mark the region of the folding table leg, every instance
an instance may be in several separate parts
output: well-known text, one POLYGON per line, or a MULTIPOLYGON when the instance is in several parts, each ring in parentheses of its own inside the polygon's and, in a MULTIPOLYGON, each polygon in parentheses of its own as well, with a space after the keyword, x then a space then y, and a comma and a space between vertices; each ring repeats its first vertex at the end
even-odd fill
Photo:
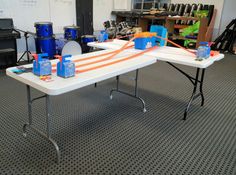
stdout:
POLYGON ((51 111, 50 100, 50 96, 48 95, 47 94, 36 98, 31 99, 30 87, 31 86, 27 85, 27 93, 28 107, 28 111, 29 123, 24 124, 23 129, 23 136, 25 137, 27 136, 27 132, 26 131, 27 127, 36 133, 42 136, 48 141, 53 144, 54 148, 56 149, 57 157, 57 162, 59 165, 60 159, 60 153, 59 148, 56 142, 51 138, 50 128, 51 120, 50 122, 51 116, 51 111), (46 118, 47 132, 46 134, 36 128, 37 127, 32 126, 32 103, 37 100, 42 98, 46 98, 46 118))
POLYGON ((182 70, 176 66, 169 62, 166 62, 173 67, 181 73, 186 77, 189 79, 189 80, 193 85, 194 86, 192 94, 190 99, 187 105, 184 113, 184 117, 183 120, 186 120, 188 112, 193 101, 199 97, 200 95, 201 97, 201 106, 203 106, 205 101, 203 91, 203 84, 205 73, 205 68, 202 69, 198 68, 197 67, 196 75, 197 76, 193 77, 182 70), (199 93, 197 93, 197 90, 199 84, 199 93), (199 81, 199 77, 201 73, 201 78, 199 81))
POLYGON ((186 107, 184 114, 184 116, 183 120, 186 120, 189 109, 193 101, 199 97, 200 95, 201 97, 201 106, 205 105, 204 104, 203 86, 204 77, 205 71, 205 69, 202 69, 201 75, 201 79, 199 81, 200 69, 201 68, 197 68, 196 75, 197 76, 193 79, 194 81, 194 86, 192 94, 190 99, 186 107), (199 93, 195 93, 197 92, 198 83, 199 85, 199 93))
POLYGON ((122 94, 127 95, 134 98, 139 100, 142 104, 143 113, 144 112, 148 111, 146 110, 146 106, 145 102, 142 98, 138 96, 138 75, 139 71, 137 68, 136 72, 135 81, 135 85, 134 94, 131 94, 127 92, 125 92, 119 89, 119 76, 116 77, 116 88, 111 90, 110 93, 110 99, 114 98, 113 97, 113 92, 117 92, 122 94))

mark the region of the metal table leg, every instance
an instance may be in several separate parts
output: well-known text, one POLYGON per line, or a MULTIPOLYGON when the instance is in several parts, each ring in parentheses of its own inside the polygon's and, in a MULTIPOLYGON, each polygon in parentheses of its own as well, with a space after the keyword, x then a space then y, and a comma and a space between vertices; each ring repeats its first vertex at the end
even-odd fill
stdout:
POLYGON ((48 141, 53 144, 53 145, 56 150, 57 156, 57 161, 56 161, 59 165, 60 159, 60 151, 58 146, 56 142, 51 138, 50 128, 51 120, 50 122, 51 114, 50 98, 49 94, 48 96, 47 94, 36 98, 31 99, 30 87, 31 86, 27 85, 27 93, 28 107, 28 111, 29 123, 24 124, 23 129, 23 136, 26 137, 27 135, 27 131, 26 133, 27 128, 31 129, 31 130, 40 135, 48 141), (47 132, 46 134, 36 128, 32 125, 32 103, 37 100, 42 98, 46 98, 46 118, 47 132))
POLYGON ((167 62, 167 63, 173 67, 188 78, 193 85, 194 86, 192 94, 189 101, 187 105, 184 113, 184 117, 183 120, 186 120, 188 112, 193 101, 199 97, 201 97, 201 106, 205 105, 204 104, 204 101, 203 86, 204 77, 205 73, 205 69, 203 69, 197 68, 196 74, 195 78, 191 76, 177 67, 171 63, 167 62), (199 93, 197 93, 197 90, 199 84, 199 93), (201 79, 199 80, 200 75, 201 75, 201 79))
POLYGON ((127 95, 134 98, 139 100, 142 104, 143 113, 144 112, 148 111, 146 110, 146 106, 145 102, 142 98, 138 96, 138 75, 139 71, 137 68, 136 72, 135 81, 135 85, 134 94, 131 94, 123 91, 119 89, 119 76, 116 77, 116 88, 111 90, 110 93, 110 99, 114 98, 113 97, 113 92, 116 92, 127 95))
POLYGON ((205 105, 204 104, 204 97, 202 87, 203 89, 203 84, 205 69, 202 69, 201 76, 201 80, 199 81, 200 70, 201 72, 200 68, 197 68, 196 74, 196 78, 194 80, 194 87, 191 98, 190 99, 187 105, 184 113, 184 117, 183 120, 186 120, 188 112, 192 102, 199 97, 201 97, 201 106, 205 105), (197 93, 198 83, 199 85, 199 93, 197 93))

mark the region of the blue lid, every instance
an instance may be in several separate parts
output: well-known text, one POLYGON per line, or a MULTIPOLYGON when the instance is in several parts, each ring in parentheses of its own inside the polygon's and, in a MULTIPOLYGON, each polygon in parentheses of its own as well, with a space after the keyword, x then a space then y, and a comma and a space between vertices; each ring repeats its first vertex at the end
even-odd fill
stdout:
POLYGON ((201 42, 198 44, 203 45, 207 45, 208 47, 208 42, 201 42))

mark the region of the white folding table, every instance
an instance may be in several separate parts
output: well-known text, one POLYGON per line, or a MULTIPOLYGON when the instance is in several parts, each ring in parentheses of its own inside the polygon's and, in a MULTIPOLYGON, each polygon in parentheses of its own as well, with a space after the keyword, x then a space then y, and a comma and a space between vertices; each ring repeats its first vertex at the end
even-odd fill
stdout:
MULTIPOLYGON (((157 60, 164 61, 166 62, 188 78, 193 85, 193 91, 189 101, 188 102, 186 106, 183 119, 186 120, 188 112, 190 108, 192 102, 199 97, 201 97, 201 106, 204 106, 203 84, 205 72, 205 69, 209 67, 211 65, 216 61, 218 61, 224 58, 224 55, 222 54, 217 55, 203 60, 202 61, 196 60, 196 56, 195 56, 188 52, 182 49, 173 47, 163 46, 165 47, 159 47, 156 49, 152 51, 145 53, 146 56, 152 56, 156 57, 157 60), (196 73, 195 77, 193 77, 179 68, 175 65, 174 64, 186 65, 191 67, 196 68, 196 73), (197 93, 197 89, 199 85, 199 93, 197 93)), ((98 42, 92 42, 88 43, 88 46, 93 47, 104 49, 120 49, 123 45, 127 43, 127 42, 128 41, 115 39, 115 40, 107 42, 100 43, 98 42)), ((125 50, 125 52, 136 53, 142 51, 132 48, 130 48, 125 50)), ((131 46, 135 43, 130 43, 131 46)))
MULTIPOLYGON (((19 74, 13 73, 18 67, 11 67, 6 70, 7 75, 25 84, 27 88, 27 93, 28 113, 29 121, 23 127, 23 135, 26 136, 26 129, 28 128, 37 133, 41 135, 54 145, 57 155, 57 164, 60 160, 60 153, 59 148, 57 144, 51 137, 50 128, 51 123, 50 119, 51 117, 51 113, 50 96, 58 95, 72 91, 95 83, 101 81, 114 77, 118 77, 119 75, 127 73, 132 71, 136 71, 135 84, 135 93, 131 94, 126 92, 120 91, 125 94, 137 99, 142 103, 143 111, 146 111, 144 100, 138 96, 137 87, 138 89, 138 71, 139 69, 150 65, 155 63, 157 58, 143 55, 137 57, 101 68, 78 74, 74 77, 68 78, 63 78, 56 76, 56 72, 51 75, 52 81, 47 82, 45 81, 41 81, 39 77, 34 75, 31 71, 25 73, 19 74), (42 98, 46 98, 46 121, 47 129, 46 133, 39 130, 32 125, 32 103, 37 100, 42 98), (32 99, 30 89, 32 87, 46 94, 32 99)), ((121 57, 130 55, 130 53, 121 53, 120 55, 115 57, 110 60, 105 61, 91 65, 85 66, 85 68, 88 68, 117 60, 121 57)), ((104 51, 99 51, 81 55, 73 56, 72 59, 80 59, 91 56, 108 52, 112 50, 106 50, 104 51)), ((91 59, 86 61, 80 61, 77 65, 91 62, 91 59)), ((28 69, 32 68, 32 64, 23 66, 28 69)), ((103 56, 95 59, 96 60, 100 60, 107 56, 103 56)), ((58 62, 58 60, 53 60, 50 62, 54 63, 58 62)), ((116 90, 118 89, 118 83, 116 90)))

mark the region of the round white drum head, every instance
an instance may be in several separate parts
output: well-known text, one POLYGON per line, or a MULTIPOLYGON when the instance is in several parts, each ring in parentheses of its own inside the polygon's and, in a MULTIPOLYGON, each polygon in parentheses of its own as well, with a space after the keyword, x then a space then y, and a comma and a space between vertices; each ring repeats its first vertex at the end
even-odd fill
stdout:
POLYGON ((62 50, 62 54, 61 54, 62 56, 67 55, 69 54, 73 56, 75 55, 79 55, 83 52, 82 51, 80 44, 75 41, 71 41, 67 42, 64 46, 62 50))

